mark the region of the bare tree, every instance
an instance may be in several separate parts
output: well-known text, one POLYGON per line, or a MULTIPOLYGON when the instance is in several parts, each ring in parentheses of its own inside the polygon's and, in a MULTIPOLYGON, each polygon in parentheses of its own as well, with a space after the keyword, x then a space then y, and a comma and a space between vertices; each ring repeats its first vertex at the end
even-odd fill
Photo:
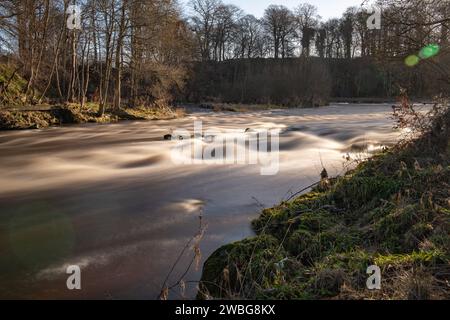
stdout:
POLYGON ((311 49, 310 51, 311 42, 314 37, 316 28, 317 28, 320 17, 317 12, 317 7, 308 3, 304 3, 299 5, 295 10, 295 16, 299 31, 298 34, 301 35, 301 39, 302 55, 306 56, 310 56, 311 49))
POLYGON ((235 56, 239 58, 247 58, 264 57, 264 45, 265 47, 264 38, 264 34, 262 25, 261 21, 252 15, 247 15, 239 19, 235 32, 234 40, 235 44, 235 56))
POLYGON ((292 40, 295 34, 294 16, 290 10, 284 6, 276 5, 270 5, 265 11, 263 19, 263 24, 271 40, 271 47, 275 59, 280 57, 284 58, 292 54, 292 40))
POLYGON ((217 61, 222 61, 226 59, 226 55, 229 50, 226 46, 231 46, 231 42, 234 31, 237 27, 237 22, 242 15, 241 10, 237 7, 233 5, 219 5, 215 13, 215 22, 213 30, 213 40, 214 46, 213 55, 213 59, 217 61))
POLYGON ((200 54, 203 60, 211 60, 211 47, 213 40, 213 34, 214 26, 216 22, 216 16, 218 8, 222 5, 221 0, 190 0, 189 5, 193 13, 191 19, 192 27, 195 32, 199 46, 200 50, 200 54))
POLYGON ((127 19, 126 15, 128 8, 128 0, 123 0, 120 7, 120 20, 118 29, 118 33, 116 42, 115 65, 115 79, 114 102, 114 107, 116 110, 121 108, 121 91, 122 85, 121 81, 122 75, 122 58, 125 34, 126 30, 126 19, 127 19))

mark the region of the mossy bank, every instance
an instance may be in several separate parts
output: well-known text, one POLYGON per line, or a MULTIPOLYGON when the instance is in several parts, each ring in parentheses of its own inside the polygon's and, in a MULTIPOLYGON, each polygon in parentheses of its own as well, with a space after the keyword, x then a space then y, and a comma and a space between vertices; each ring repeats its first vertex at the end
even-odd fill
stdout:
POLYGON ((423 134, 421 138, 410 143, 385 151, 362 163, 344 176, 334 179, 326 179, 309 193, 265 211, 253 223, 255 237, 224 246, 211 255, 205 263, 198 298, 241 299, 450 299, 450 184, 450 118, 448 113, 437 124, 435 130, 423 134), (366 284, 368 277, 367 268, 372 265, 380 266, 382 274, 381 290, 368 290, 366 284))
POLYGON ((54 126, 68 124, 97 123, 110 123, 117 122, 121 120, 148 120, 171 119, 183 116, 182 110, 174 110, 170 108, 125 108, 109 111, 102 115, 98 115, 98 105, 90 103, 84 106, 83 108, 78 105, 73 105, 69 104, 52 106, 44 106, 41 108, 32 108, 28 109, 21 107, 21 108, 6 110, 0 110, 0 130, 8 130, 39 129, 54 126))

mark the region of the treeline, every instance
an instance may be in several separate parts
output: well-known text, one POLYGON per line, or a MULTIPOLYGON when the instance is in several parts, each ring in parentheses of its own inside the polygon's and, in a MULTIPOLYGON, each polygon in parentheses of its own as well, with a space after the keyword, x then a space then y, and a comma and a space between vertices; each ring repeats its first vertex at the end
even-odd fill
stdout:
MULTIPOLYGON (((25 104, 42 103, 49 99, 64 102, 75 102, 83 105, 86 101, 95 101, 100 105, 99 113, 103 114, 108 106, 118 110, 123 104, 138 105, 166 104, 182 89, 185 79, 187 64, 193 60, 191 33, 186 23, 181 16, 181 10, 173 0, 1 0, 0 5, 0 42, 3 53, 15 68, 14 73, 19 73, 26 81, 22 99, 25 104)), ((8 80, 4 78, 0 87, 2 95, 7 94, 8 80)))
POLYGON ((0 97, 3 102, 18 100, 25 104, 37 104, 45 102, 74 102, 82 105, 89 101, 98 102, 100 115, 108 108, 118 109, 122 106, 139 106, 166 105, 176 100, 202 101, 210 99, 223 101, 301 105, 320 105, 330 97, 390 97, 403 88, 409 89, 411 96, 430 96, 440 91, 443 83, 448 87, 450 77, 448 52, 450 4, 448 0, 380 0, 377 4, 382 10, 381 29, 368 29, 367 20, 372 13, 357 7, 349 8, 341 18, 324 21, 317 15, 317 8, 309 4, 301 4, 292 10, 280 5, 270 5, 261 19, 245 13, 234 5, 225 4, 220 0, 190 0, 186 8, 182 8, 175 0, 2 0, 0 4, 0 51, 10 66, 8 73, 0 76, 0 97), (21 76, 21 97, 14 97, 11 82, 21 76), (80 7, 80 28, 72 28, 77 22, 72 5, 80 7), (432 54, 422 50, 431 44, 434 48, 432 54))
POLYGON ((448 43, 448 18, 450 14, 450 6, 448 0, 434 0, 428 1, 414 0, 410 1, 382 0, 373 6, 348 8, 341 18, 334 18, 323 22, 316 7, 307 3, 301 4, 293 10, 281 5, 270 5, 265 11, 264 16, 260 19, 245 13, 235 5, 225 4, 220 0, 190 0, 189 4, 192 14, 190 21, 197 40, 197 51, 203 60, 221 61, 239 58, 259 58, 263 57, 284 58, 315 55, 324 58, 347 58, 383 55, 393 57, 413 53, 429 43, 448 43), (381 12, 380 29, 368 18, 373 14, 376 7, 381 12))
POLYGON ((226 5, 220 0, 191 0, 190 5, 193 15, 191 22, 195 34, 197 54, 203 62, 197 64, 190 81, 187 98, 192 101, 210 101, 252 103, 268 103, 309 106, 322 104, 331 98, 347 97, 388 98, 394 97, 403 89, 407 89, 411 96, 428 98, 442 92, 449 92, 449 72, 450 60, 448 55, 450 3, 446 0, 417 1, 397 1, 387 0, 379 1, 374 8, 380 8, 381 29, 368 28, 368 20, 373 11, 355 7, 348 8, 341 18, 322 21, 315 6, 308 4, 301 4, 293 10, 281 5, 270 5, 261 19, 245 14, 234 5, 226 5), (433 57, 423 56, 423 50, 432 43, 438 50, 433 57), (406 56, 422 54, 415 65, 405 65, 406 56))
POLYGON ((331 99, 347 101, 362 101, 375 102, 386 99, 393 100, 399 95, 401 90, 407 88, 411 98, 428 99, 441 93, 450 93, 450 88, 448 82, 443 80, 432 66, 425 64, 412 68, 406 67, 402 61, 392 61, 382 64, 370 57, 359 57, 351 59, 334 59, 314 57, 304 58, 300 57, 284 59, 237 59, 220 62, 213 61, 197 63, 187 86, 186 94, 183 99, 192 102, 214 102, 256 104, 274 104, 290 106, 313 107, 326 105, 331 99))
POLYGON ((323 58, 338 58, 373 55, 381 48, 381 42, 377 32, 373 32, 367 28, 367 21, 369 14, 366 10, 354 7, 348 9, 340 19, 331 19, 327 21, 322 21, 315 6, 307 3, 301 4, 293 10, 281 5, 271 5, 266 9, 263 17, 259 19, 252 15, 245 14, 241 9, 234 5, 224 3, 220 0, 190 0, 189 5, 193 14, 190 20, 196 36, 198 53, 203 60, 223 61, 228 59, 259 58, 271 57, 276 59, 300 56, 309 56, 313 54, 323 58))
POLYGON ((195 65, 192 77, 188 84, 186 100, 193 102, 200 102, 204 101, 211 102, 261 104, 277 104, 303 106, 317 106, 326 104, 332 86, 331 79, 327 66, 319 58, 313 59, 269 59, 255 58, 251 59, 230 60, 223 62, 202 62, 195 65))

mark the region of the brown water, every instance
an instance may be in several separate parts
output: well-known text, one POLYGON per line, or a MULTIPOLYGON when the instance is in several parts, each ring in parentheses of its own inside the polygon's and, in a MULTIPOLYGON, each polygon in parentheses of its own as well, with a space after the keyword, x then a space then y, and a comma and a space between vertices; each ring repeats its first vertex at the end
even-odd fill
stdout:
MULTIPOLYGON (((335 105, 318 109, 277 110, 245 113, 193 113, 184 119, 149 122, 123 122, 118 124, 71 126, 29 131, 0 133, 0 298, 46 298, 155 299, 160 292, 164 279, 186 243, 198 230, 200 211, 207 229, 201 244, 202 261, 221 245, 252 235, 250 221, 258 215, 261 206, 272 206, 296 191, 318 180, 323 165, 332 173, 342 172, 344 153, 366 146, 371 150, 393 143, 398 134, 392 130, 391 109, 389 105, 335 105), (174 165, 169 154, 175 142, 164 141, 162 137, 176 128, 193 129, 193 120, 202 120, 204 128, 233 129, 281 128, 280 145, 280 172, 274 176, 260 176, 260 167, 253 165, 174 165), (82 272, 82 290, 69 291, 66 287, 66 269, 67 265, 80 265, 82 272)), ((167 282, 169 286, 180 279, 193 255, 190 247, 167 282)), ((201 272, 192 268, 183 278, 188 284, 186 296, 192 298, 201 272)), ((178 287, 168 296, 174 300, 183 297, 178 287)))

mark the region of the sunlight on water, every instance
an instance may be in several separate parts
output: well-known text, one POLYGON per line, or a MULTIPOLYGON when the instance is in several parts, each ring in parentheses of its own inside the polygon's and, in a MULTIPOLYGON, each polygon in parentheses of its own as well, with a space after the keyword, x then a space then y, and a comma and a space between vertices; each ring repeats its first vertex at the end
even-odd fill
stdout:
MULTIPOLYGON (((1 251, 0 262, 2 279, 17 292, 8 292, 9 296, 63 298, 69 294, 64 289, 66 266, 72 264, 82 265, 84 282, 80 297, 92 297, 153 298, 159 293, 162 280, 186 242, 197 232, 200 213, 207 228, 201 247, 203 259, 223 244, 251 235, 250 221, 260 212, 262 206, 272 206, 296 191, 318 180, 323 164, 331 174, 343 173, 343 156, 350 152, 376 153, 382 146, 393 144, 399 133, 392 130, 391 105, 341 105, 314 109, 295 109, 240 113, 195 113, 179 120, 125 123, 102 126, 92 125, 63 127, 44 130, 0 133, 0 205, 1 251), (279 173, 273 176, 260 176, 260 166, 253 164, 178 165, 172 162, 172 151, 177 141, 164 141, 164 136, 179 128, 192 132, 195 120, 203 120, 203 129, 221 132, 223 138, 237 138, 259 130, 280 129, 279 173)), ((191 139, 203 146, 212 144, 205 136, 191 139)), ((198 279, 201 271, 191 271, 188 279, 198 279)), ((245 152, 256 153, 254 146, 245 152)), ((183 273, 182 266, 174 274, 183 273)))

